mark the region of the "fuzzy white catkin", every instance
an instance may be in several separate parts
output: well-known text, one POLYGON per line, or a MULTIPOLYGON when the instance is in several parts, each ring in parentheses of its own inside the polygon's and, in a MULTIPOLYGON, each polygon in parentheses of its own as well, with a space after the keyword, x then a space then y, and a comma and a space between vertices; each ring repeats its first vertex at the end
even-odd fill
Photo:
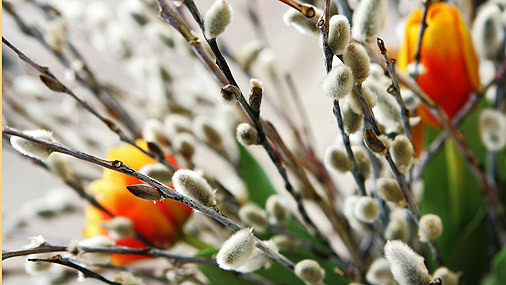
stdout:
MULTIPOLYGON (((283 22, 288 26, 293 26, 296 30, 302 34, 309 35, 317 35, 321 32, 317 28, 315 23, 309 20, 300 12, 292 8, 290 8, 283 16, 283 22)), ((318 8, 313 7, 316 11, 318 8)))
POLYGON ((179 133, 183 133, 184 132, 188 133, 192 133, 192 124, 191 120, 187 117, 179 114, 168 114, 164 119, 164 127, 168 135, 172 137, 179 133))
POLYGON ((443 228, 442 222, 439 216, 432 214, 426 214, 421 217, 419 221, 418 234, 420 241, 424 242, 434 240, 442 234, 443 228))
POLYGON ((148 164, 143 166, 139 171, 139 172, 148 176, 165 184, 171 183, 173 172, 164 165, 160 163, 155 163, 153 164, 148 164))
POLYGON ((358 196, 352 196, 354 195, 346 197, 346 198, 344 202, 343 209, 343 213, 347 219, 351 227, 360 234, 364 235, 370 232, 371 230, 370 226, 368 224, 361 221, 355 216, 354 212, 354 208, 356 203, 360 197, 358 196))
POLYGON ((274 245, 275 246, 281 250, 291 251, 296 249, 300 247, 301 245, 300 241, 285 235, 274 235, 270 240, 274 245))
POLYGON ((194 200, 200 203, 205 206, 209 207, 213 207, 216 205, 215 196, 215 192, 206 180, 200 175, 196 172, 192 170, 184 169, 179 169, 173 174, 172 180, 175 190, 181 194, 194 200))
POLYGON ((174 149, 185 157, 189 159, 190 157, 191 159, 195 152, 195 146, 196 144, 194 136, 188 133, 181 133, 174 136, 172 143, 174 148, 174 149))
POLYGON ((400 132, 401 126, 401 119, 398 105, 396 101, 392 95, 387 92, 388 86, 380 83, 373 80, 366 80, 363 85, 367 86, 376 96, 376 104, 373 111, 378 122, 386 127, 385 131, 386 133, 395 132, 400 132))
POLYGON ((387 0, 361 0, 353 15, 352 37, 357 40, 361 42, 367 42, 371 40, 382 28, 384 24, 386 17, 387 10, 386 8, 387 4, 387 0))
MULTIPOLYGON (((24 155, 44 161, 48 159, 49 156, 53 151, 42 145, 25 139, 20 137, 15 136, 11 136, 10 141, 13 148, 24 155)), ((55 142, 51 132, 44 130, 30 130, 22 132, 27 135, 31 136, 40 140, 44 140, 50 142, 55 142)))
POLYGON ((370 61, 369 57, 366 50, 361 44, 357 43, 350 43, 346 48, 343 57, 344 63, 349 66, 352 72, 355 82, 360 83, 366 80, 369 75, 370 65, 369 61, 370 61))
POLYGON ((226 27, 230 24, 233 14, 232 9, 228 1, 224 0, 216 0, 206 13, 205 18, 204 24, 206 37, 210 39, 215 38, 225 31, 226 27))
POLYGON ((390 147, 390 151, 394 162, 400 172, 405 173, 410 169, 414 160, 414 150, 412 145, 410 141, 406 136, 402 135, 397 135, 393 141, 390 147))
POLYGON ((335 100, 343 98, 350 93, 353 87, 353 77, 351 69, 347 65, 339 64, 332 68, 332 69, 326 76, 322 82, 320 87, 324 94, 330 97, 335 100))
POLYGON ((219 97, 221 102, 228 105, 233 105, 237 103, 240 98, 241 94, 241 92, 239 88, 233 85, 226 85, 220 89, 220 95, 219 97))
MULTIPOLYGON (((257 270, 263 267, 269 267, 271 264, 271 259, 261 250, 257 248, 255 248, 252 255, 251 256, 241 267, 237 269, 237 271, 245 273, 249 273, 257 270)), ((277 252, 278 252, 277 246, 270 240, 265 243, 272 251, 277 252)))
POLYGON ((266 212, 261 208, 255 204, 249 203, 240 208, 238 215, 241 221, 247 225, 252 226, 256 229, 261 231, 265 231, 269 225, 266 212))
POLYGON ((244 146, 256 145, 260 144, 260 140, 257 132, 250 124, 246 123, 242 123, 237 126, 236 131, 237 140, 244 146))
POLYGON ((431 279, 427 269, 424 263, 424 258, 416 253, 404 242, 396 240, 388 240, 384 249, 386 258, 390 264, 390 268, 395 280, 400 284, 421 285, 426 285, 430 283, 431 279))
POLYGON ((344 173, 353 169, 353 163, 348 156, 347 153, 341 150, 336 146, 329 146, 326 150, 324 156, 324 160, 326 167, 334 170, 339 171, 344 173))
POLYGON ((295 265, 295 272, 297 276, 306 282, 310 284, 314 284, 321 283, 323 279, 325 272, 321 266, 315 261, 310 259, 306 259, 299 262, 295 265))
POLYGON ((437 278, 441 278, 442 282, 442 284, 447 285, 458 285, 458 278, 457 274, 456 274, 445 267, 439 267, 433 274, 433 279, 437 278))
POLYGON ((245 228, 235 233, 224 242, 216 256, 216 260, 220 268, 227 270, 236 270, 245 264, 252 255, 254 251, 255 247, 255 243, 251 229, 245 228))
POLYGON ((362 176, 366 179, 368 178, 371 172, 371 166, 370 159, 365 150, 361 148, 353 148, 354 157, 357 164, 358 172, 362 174, 362 176))
POLYGON ((124 271, 126 272, 121 272, 115 275, 113 279, 114 282, 117 282, 123 285, 146 285, 141 278, 137 277, 130 272, 128 272, 124 271))
POLYGON ((385 230, 385 239, 390 240, 400 240, 405 242, 408 240, 409 232, 408 226, 405 220, 400 218, 391 218, 385 230))
MULTIPOLYGON (((350 107, 354 110, 354 112, 363 114, 363 110, 361 100, 360 102, 359 96, 355 89, 352 89, 351 95, 346 98, 348 98, 350 103, 350 107)), ((376 95, 372 92, 370 88, 363 84, 362 89, 362 94, 369 107, 369 108, 373 109, 376 105, 376 95)))
POLYGON ((335 55, 342 55, 350 39, 350 25, 348 20, 345 16, 341 15, 333 15, 330 20, 329 25, 328 45, 329 47, 335 55))
POLYGON ((502 42, 504 38, 504 30, 501 21, 501 11, 498 5, 494 4, 486 4, 479 10, 474 22, 472 30, 473 39, 477 50, 480 56, 487 59, 494 60, 499 56, 502 42))
MULTIPOLYGON (((83 240, 78 243, 78 247, 112 247, 116 244, 108 237, 102 235, 98 235, 85 240, 83 240)), ((82 252, 79 257, 90 262, 104 264, 109 263, 112 257, 112 253, 100 253, 82 252)))
POLYGON ((376 181, 376 185, 378 196, 385 201, 394 203, 401 206, 405 205, 405 198, 400 187, 400 186, 396 180, 391 178, 380 177, 376 181))
POLYGON ((358 198, 355 204, 353 209, 355 217, 361 221, 367 223, 372 223, 378 218, 379 214, 379 207, 378 203, 374 198, 366 196, 358 198))
MULTIPOLYGON (((352 108, 349 100, 346 100, 344 104, 342 106, 342 112, 343 122, 345 129, 348 134, 352 134, 357 132, 357 131, 361 129, 364 115, 363 116, 363 112, 355 112, 352 108)), ((351 96, 347 97, 351 99, 351 96)))
POLYGON ((48 22, 44 25, 43 38, 45 42, 49 47, 57 52, 61 52, 61 50, 66 40, 66 35, 67 25, 65 20, 61 18, 57 18, 48 22))
POLYGON ((273 224, 283 226, 287 224, 290 217, 290 213, 287 208, 285 204, 284 199, 279 195, 271 195, 266 202, 266 210, 268 214, 270 222, 273 224))
POLYGON ((480 136, 483 143, 488 150, 493 151, 498 151, 502 149, 506 146, 506 115, 496 110, 489 108, 483 110, 480 114, 479 122, 479 126, 480 136))
POLYGON ((161 143, 167 140, 167 139, 162 122, 156 119, 149 119, 144 122, 144 124, 142 130, 142 136, 144 140, 148 142, 152 142, 161 143))
POLYGON ((216 121, 213 118, 203 115, 194 118, 193 128, 196 136, 203 140, 213 148, 217 150, 223 150, 223 143, 222 136, 216 125, 212 123, 216 121))
POLYGON ((375 260, 370 266, 366 274, 366 280, 370 283, 376 285, 395 285, 396 283, 390 270, 390 265, 388 261, 384 258, 379 258, 375 260))

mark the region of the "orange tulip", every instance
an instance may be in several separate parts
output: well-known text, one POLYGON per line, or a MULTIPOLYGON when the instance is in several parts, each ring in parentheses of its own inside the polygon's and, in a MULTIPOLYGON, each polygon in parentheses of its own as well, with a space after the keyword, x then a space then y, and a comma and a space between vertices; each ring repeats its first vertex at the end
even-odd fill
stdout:
MULTIPOLYGON (((102 179, 96 180, 89 184, 89 188, 95 195, 98 202, 114 215, 131 219, 134 230, 142 235, 146 240, 160 247, 168 247, 177 241, 184 223, 192 213, 192 209, 184 204, 169 199, 155 202, 143 200, 133 195, 124 187, 135 184, 142 184, 140 180, 118 172, 106 169, 102 179)), ((119 160, 136 170, 147 164, 157 163, 157 162, 132 146, 126 145, 110 149, 105 158, 109 160, 119 160)), ((83 233, 87 237, 98 235, 109 235, 108 230, 103 227, 101 223, 111 218, 111 217, 94 207, 90 206, 85 209, 86 221, 86 226, 83 233)), ((134 237, 128 237, 114 241, 118 245, 135 248, 146 248, 145 243, 134 237)), ((127 255, 113 254, 112 263, 122 264, 144 257, 133 255, 127 255)), ((166 157, 171 164, 176 165, 175 161, 170 157, 166 157)), ((138 144, 145 148, 146 142, 138 141, 138 144)))
MULTIPOLYGON (((457 8, 446 4, 442 2, 438 2, 429 6, 426 19, 427 27, 424 32, 420 54, 421 58, 420 63, 426 71, 417 77, 417 81, 421 88, 435 101, 440 104, 449 117, 453 118, 466 102, 472 92, 478 89, 480 84, 478 69, 478 59, 474 49, 469 31, 457 8)), ((405 71, 408 65, 415 62, 415 57, 417 52, 422 11, 419 9, 411 13, 406 23, 405 38, 398 57, 398 65, 401 71, 405 71)), ((423 121, 433 126, 439 126, 439 124, 426 107, 421 106, 419 111, 423 121)))

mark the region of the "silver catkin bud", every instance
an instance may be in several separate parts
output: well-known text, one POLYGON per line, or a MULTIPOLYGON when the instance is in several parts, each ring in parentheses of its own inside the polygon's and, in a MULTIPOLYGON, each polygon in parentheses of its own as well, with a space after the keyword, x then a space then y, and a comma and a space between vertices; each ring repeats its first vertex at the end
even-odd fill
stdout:
POLYGON ((367 79, 369 72, 370 60, 366 50, 361 44, 357 43, 350 43, 346 48, 343 57, 345 64, 350 67, 351 71, 352 71, 353 77, 356 83, 360 83, 367 79))
MULTIPOLYGON (((362 103, 361 102, 359 98, 359 96, 355 89, 352 89, 350 96, 348 96, 349 100, 350 106, 354 112, 359 113, 363 113, 362 103)), ((367 103, 368 107, 372 109, 372 108, 376 106, 376 96, 370 89, 367 85, 363 85, 362 88, 362 94, 364 98, 367 103)))
POLYGON ((330 146, 325 150, 324 160, 326 167, 344 173, 353 170, 353 163, 349 157, 347 153, 341 150, 336 146, 330 146))
POLYGON ((270 222, 275 225, 286 226, 290 217, 290 213, 285 204, 282 197, 279 195, 271 195, 266 202, 266 210, 268 214, 270 222))
POLYGON ((377 136, 374 131, 368 128, 366 128, 364 132, 364 140, 365 144, 370 151, 376 154, 381 155, 385 155, 386 152, 388 148, 388 146, 385 141, 380 137, 377 136))
POLYGON ((242 145, 247 146, 252 145, 256 145, 260 144, 260 140, 257 132, 250 124, 246 123, 242 123, 237 126, 236 131, 236 135, 237 139, 242 145))
POLYGON ((473 25, 472 33, 474 42, 477 50, 480 56, 490 60, 494 60, 499 56, 501 52, 500 48, 505 35, 502 23, 501 22, 501 11, 497 4, 485 4, 478 12, 473 25))
POLYGON ((393 276, 390 270, 390 265, 388 261, 384 258, 378 258, 372 262, 366 274, 366 279, 369 283, 374 284, 382 285, 391 284, 395 284, 393 276))
POLYGON ((185 157, 185 158, 190 159, 192 158, 195 152, 195 146, 196 144, 194 136, 188 133, 180 133, 173 137, 174 138, 172 142, 174 150, 175 150, 185 157))
POLYGON ((139 171, 141 173, 151 177, 152 178, 156 180, 165 184, 167 184, 171 182, 173 173, 168 167, 160 163, 157 163, 153 164, 148 164, 143 166, 139 171))
POLYGON ((213 122, 214 122, 213 118, 201 115, 203 116, 196 117, 194 121, 194 130, 196 135, 214 149, 217 150, 223 150, 223 141, 221 133, 213 122))
POLYGON ((342 55, 350 39, 350 25, 348 20, 345 16, 341 15, 335 15, 330 18, 329 27, 328 44, 334 55, 342 55))
POLYGON ((385 239, 390 240, 400 240, 405 242, 408 240, 409 232, 408 226, 405 220, 400 218, 391 218, 385 230, 385 239))
POLYGON ((206 13, 205 16, 205 20, 204 24, 205 28, 205 33, 207 38, 211 39, 215 38, 225 31, 226 27, 230 24, 233 14, 232 9, 228 1, 224 0, 216 0, 206 13))
POLYGON ((357 40, 363 42, 368 42, 382 29, 386 16, 387 0, 362 0, 354 12, 353 17, 352 37, 357 40))
MULTIPOLYGON (((292 26, 299 32, 303 34, 310 35, 318 35, 320 32, 316 26, 316 24, 308 19, 300 12, 292 8, 290 8, 283 16, 283 20, 287 26, 292 26)), ((314 8, 315 10, 318 8, 314 8)))
POLYGON ((363 196, 358 198, 353 208, 354 214, 356 218, 363 222, 368 223, 372 223, 378 218, 379 214, 379 207, 378 203, 374 198, 367 196, 363 196))
POLYGON ((406 206, 406 201, 399 184, 395 179, 381 177, 376 180, 376 185, 378 196, 385 201, 394 203, 400 206, 406 206))
POLYGON ((286 235, 275 235, 269 240, 273 242, 275 246, 281 250, 288 251, 293 251, 297 249, 301 246, 301 242, 286 235))
POLYGON ((241 94, 241 92, 239 88, 233 85, 224 85, 220 90, 220 99, 224 104, 231 105, 237 103, 240 98, 241 94))
POLYGON ((250 79, 250 83, 251 87, 249 95, 249 104, 252 109, 259 114, 261 105, 263 93, 263 83, 259 80, 255 78, 251 78, 253 79, 250 79))
POLYGON ((449 270, 448 268, 444 267, 439 267, 433 274, 433 279, 438 278, 442 279, 442 284, 445 285, 458 285, 458 279, 459 279, 457 274, 449 270))
POLYGON ((324 94, 335 100, 343 98, 350 93, 353 87, 353 77, 351 69, 345 65, 341 64, 335 66, 326 76, 322 82, 320 87, 324 94))
POLYGON ((479 128, 481 140, 487 149, 491 151, 498 151, 502 149, 506 146, 506 115, 496 110, 489 108, 483 110, 480 114, 479 123, 479 128))
POLYGON ((400 284, 425 285, 429 284, 431 280, 427 269, 424 263, 424 258, 416 253, 404 242, 396 240, 388 240, 384 249, 386 258, 390 264, 390 268, 395 280, 400 284))
POLYGON ((200 175, 196 172, 191 170, 185 169, 179 169, 173 174, 172 180, 175 190, 183 195, 192 199, 200 203, 205 206, 209 207, 213 207, 216 205, 215 196, 215 192, 206 180, 200 175))
POLYGON ((251 226, 261 231, 265 231, 269 225, 266 212, 261 208, 255 204, 251 203, 247 204, 240 208, 238 215, 241 221, 245 223, 246 225, 251 226))
MULTIPOLYGON (((85 240, 80 241, 78 244, 78 248, 83 247, 111 247, 115 246, 115 242, 108 237, 102 235, 98 235, 85 240)), ((82 252, 79 249, 80 253, 79 256, 84 260, 95 263, 104 264, 109 263, 112 257, 112 253, 104 253, 98 252, 94 253, 90 252, 82 252)))
MULTIPOLYGON (((35 142, 33 142, 23 138, 15 136, 11 136, 10 141, 11 144, 14 149, 24 155, 44 161, 48 159, 49 156, 53 151, 45 146, 35 142)), ((51 132, 44 130, 32 130, 30 131, 24 131, 23 133, 38 139, 43 140, 50 142, 55 142, 51 132)))
POLYGON ((421 217, 419 221, 418 234, 420 241, 426 242, 431 241, 437 238, 442 234, 443 228, 442 222, 439 216, 432 214, 426 214, 421 217))
POLYGON ((357 164, 357 165, 358 170, 362 175, 366 180, 368 178, 371 172, 371 164, 370 159, 366 152, 366 151, 361 148, 354 148, 353 151, 355 160, 357 164))
POLYGON ((356 133, 357 131, 361 129, 364 115, 363 116, 363 112, 356 113, 351 107, 349 101, 347 101, 343 104, 342 108, 342 112, 343 122, 346 132, 350 134, 356 133))
POLYGON ((310 259, 306 259, 299 262, 295 265, 295 271, 296 275, 304 281, 310 284, 314 284, 321 283, 323 279, 325 272, 321 266, 315 261, 310 259))
POLYGON ((227 270, 236 270, 245 264, 252 255, 254 251, 255 247, 255 243, 251 229, 245 228, 235 233, 224 242, 216 256, 216 260, 220 268, 227 270))
POLYGON ((402 135, 397 135, 393 141, 390 147, 390 151, 393 160, 400 172, 405 173, 410 169, 414 160, 414 150, 410 140, 406 136, 402 135))

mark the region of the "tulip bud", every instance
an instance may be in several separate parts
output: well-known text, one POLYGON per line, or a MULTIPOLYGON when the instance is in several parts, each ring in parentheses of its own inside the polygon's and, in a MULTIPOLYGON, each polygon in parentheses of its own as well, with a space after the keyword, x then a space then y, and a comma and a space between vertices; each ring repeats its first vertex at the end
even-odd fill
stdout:
POLYGON ((406 242, 408 239, 409 232, 407 224, 405 220, 404 219, 396 218, 391 218, 385 230, 385 239, 390 240, 400 240, 406 242))
POLYGON ((224 0, 216 0, 206 13, 204 22, 206 38, 213 39, 220 35, 224 31, 231 21, 233 13, 232 9, 228 1, 224 0))
MULTIPOLYGON (((47 148, 47 147, 35 142, 33 142, 23 138, 15 136, 11 136, 10 141, 13 148, 22 154, 30 157, 38 159, 43 161, 48 159, 49 155, 54 151, 47 148)), ((50 142, 55 142, 51 132, 44 130, 32 130, 30 131, 24 131, 23 133, 38 139, 43 140, 50 142)))
POLYGON ((386 152, 388 147, 387 141, 385 138, 379 137, 376 135, 374 131, 368 128, 366 128, 364 134, 364 140, 365 144, 370 151, 376 154, 381 155, 385 155, 386 152))
POLYGON ((439 216, 432 214, 427 214, 422 216, 419 221, 418 234, 420 241, 425 242, 433 240, 437 238, 442 234, 443 228, 441 220, 439 216))
POLYGON ((215 196, 215 192, 206 180, 200 175, 196 172, 191 170, 183 169, 179 169, 173 174, 172 180, 175 190, 183 195, 192 199, 205 206, 209 207, 213 207, 216 205, 215 196))
POLYGON ((501 10, 496 4, 485 4, 477 13, 473 26, 472 33, 475 45, 478 52, 481 56, 487 59, 494 60, 500 55, 502 43, 505 35, 501 21, 501 10))
POLYGON ((342 55, 345 49, 348 44, 350 37, 350 25, 348 20, 345 16, 341 15, 335 15, 330 18, 329 26, 328 45, 329 47, 335 55, 342 55))
POLYGON ((342 109, 342 114, 343 122, 346 132, 350 134, 356 133, 357 131, 361 129, 364 115, 362 111, 358 112, 358 113, 354 111, 351 107, 350 101, 347 101, 343 104, 342 109))
POLYGON ((458 285, 458 278, 457 274, 456 274, 445 267, 439 267, 433 274, 433 278, 439 278, 442 280, 442 284, 445 285, 458 285))
POLYGON ((285 226, 287 224, 290 217, 290 213, 285 204, 287 202, 283 202, 283 198, 279 195, 271 195, 266 202, 266 209, 269 216, 270 222, 275 225, 285 226))
POLYGON ((235 233, 225 241, 216 256, 216 260, 220 268, 227 270, 236 270, 246 263, 252 255, 255 248, 255 243, 251 229, 245 228, 235 233))
POLYGON ((358 198, 353 208, 354 214, 356 218, 363 222, 368 223, 372 223, 378 218, 379 214, 379 206, 376 200, 371 197, 365 196, 361 196, 363 197, 358 198))
POLYGON ((142 167, 139 171, 139 172, 152 178, 164 184, 168 184, 171 182, 172 178, 173 172, 164 165, 160 163, 156 163, 154 164, 148 164, 142 167))
POLYGON ((264 231, 268 228, 269 224, 267 217, 266 212, 255 204, 249 203, 251 204, 247 204, 240 208, 238 215, 241 221, 250 226, 254 227, 260 231, 264 231))
POLYGON ((237 139, 243 146, 256 145, 260 144, 260 140, 257 132, 250 124, 246 123, 242 123, 238 125, 236 129, 236 133, 237 139))
POLYGON ((479 128, 481 139, 486 148, 491 151, 498 151, 502 149, 506 146, 506 116, 499 111, 489 108, 484 110, 480 113, 479 124, 479 128))
MULTIPOLYGON (((316 26, 316 24, 308 19, 300 12, 294 9, 290 8, 283 16, 283 20, 287 26, 292 26, 299 32, 306 35, 318 35, 320 32, 316 26)), ((318 9, 314 7, 315 11, 318 9)))
POLYGON ((367 281, 372 284, 394 284, 395 282, 392 274, 390 270, 390 265, 387 259, 383 258, 379 258, 374 260, 367 271, 366 278, 367 281))
POLYGON ((357 164, 358 172, 362 174, 362 176, 366 179, 368 178, 371 172, 371 165, 369 157, 365 151, 361 148, 355 148, 354 150, 353 148, 354 157, 357 164))
POLYGON ((349 157, 347 153, 341 150, 336 146, 331 146, 326 149, 324 157, 325 164, 327 168, 333 169, 344 173, 353 170, 353 163, 349 157))
POLYGON ((353 17, 352 37, 357 40, 363 42, 369 42, 382 28, 386 18, 386 12, 387 1, 383 0, 362 0, 354 12, 353 17))
POLYGON ((321 89, 325 95, 330 97, 335 100, 343 98, 350 93, 353 87, 353 77, 351 69, 345 65, 341 64, 335 66, 325 77, 321 84, 321 89))
POLYGON ((228 105, 232 105, 236 103, 237 103, 240 98, 241 94, 241 92, 239 88, 233 85, 224 85, 220 90, 220 98, 223 103, 228 105))
POLYGON ((110 234, 112 238, 116 240, 121 239, 132 236, 134 232, 132 224, 132 220, 128 218, 118 216, 106 221, 102 222, 102 226, 104 226, 104 228, 108 229, 110 234))
POLYGON ((357 43, 350 43, 346 48, 343 56, 344 62, 348 66, 349 66, 352 72, 354 79, 356 83, 360 83, 367 79, 369 75, 369 70, 370 60, 366 50, 361 44, 357 43))
POLYGON ((388 240, 384 249, 386 258, 390 264, 390 269, 396 281, 400 284, 429 284, 431 280, 427 269, 424 263, 424 258, 413 251, 408 245, 401 241, 393 240, 388 240))
POLYGON ((381 177, 376 180, 377 193, 381 199, 385 201, 394 203, 400 206, 406 206, 406 201, 404 195, 398 183, 395 179, 381 177))
POLYGON ((414 150, 410 140, 406 136, 402 135, 397 135, 394 140, 390 147, 390 151, 393 160, 400 172, 405 173, 410 169, 414 160, 414 150))
POLYGON ((295 272, 297 276, 307 283, 312 284, 321 283, 323 279, 325 272, 323 269, 315 260, 306 259, 297 263, 295 267, 295 272))
MULTIPOLYGON (((98 235, 82 241, 78 242, 78 247, 111 247, 115 246, 114 241, 107 237, 102 235, 98 235)), ((81 258, 87 261, 95 263, 104 264, 109 263, 112 257, 112 253, 99 253, 81 252, 80 255, 81 258)))
POLYGON ((172 143, 173 143, 173 148, 187 159, 191 159, 193 156, 195 152, 195 145, 196 143, 194 138, 193 135, 186 133, 180 133, 175 136, 172 143))

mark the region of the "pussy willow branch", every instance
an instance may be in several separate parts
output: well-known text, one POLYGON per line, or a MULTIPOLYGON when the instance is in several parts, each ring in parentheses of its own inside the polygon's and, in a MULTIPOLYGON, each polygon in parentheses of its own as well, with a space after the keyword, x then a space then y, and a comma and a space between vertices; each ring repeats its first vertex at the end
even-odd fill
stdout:
POLYGON ((392 84, 387 91, 394 96, 400 108, 400 113, 402 121, 404 134, 411 140, 411 129, 409 121, 410 113, 403 101, 396 73, 395 66, 395 60, 389 57, 384 42, 381 38, 377 38, 377 44, 383 57, 385 61, 386 66, 392 82, 392 84))
MULTIPOLYGON (((9 135, 17 136, 42 145, 51 150, 72 156, 79 159, 125 174, 138 179, 156 188, 163 197, 180 202, 192 208, 201 212, 207 216, 219 222, 234 231, 237 231, 242 229, 239 225, 223 215, 217 208, 206 207, 199 203, 182 195, 164 184, 129 167, 118 160, 112 161, 105 160, 80 151, 75 150, 61 144, 35 138, 12 128, 4 126, 3 133, 9 135)), ((255 237, 257 247, 265 253, 274 261, 287 268, 292 271, 294 270, 294 264, 284 256, 272 250, 262 241, 255 237)))
POLYGON ((310 5, 305 4, 294 0, 278 0, 283 3, 284 3, 300 12, 307 18, 314 21, 320 17, 320 16, 314 8, 310 5))
MULTIPOLYGON (((279 172, 285 183, 285 188, 291 195, 297 203, 298 210, 304 221, 314 232, 316 237, 326 246, 330 249, 332 248, 325 237, 321 233, 309 216, 301 201, 301 195, 293 187, 290 181, 286 170, 282 163, 280 157, 276 154, 266 136, 260 118, 259 112, 253 110, 246 100, 242 92, 241 93, 239 103, 258 133, 260 142, 279 172)), ((216 39, 211 39, 205 38, 216 58, 216 63, 219 68, 226 79, 226 84, 232 84, 240 89, 230 69, 226 60, 220 50, 217 43, 216 39)), ((164 0, 156 0, 161 9, 160 16, 173 26, 179 27, 178 31, 183 31, 188 29, 177 14, 171 2, 164 0)), ((192 0, 187 0, 184 3, 200 27, 203 34, 205 35, 204 25, 201 14, 195 4, 192 0)))
POLYGON ((418 69, 421 58, 421 52, 422 42, 423 36, 427 27, 426 19, 428 10, 430 5, 431 5, 432 0, 423 0, 422 15, 421 21, 420 24, 420 29, 418 42, 416 55, 415 56, 415 68, 414 72, 412 76, 413 79, 416 80, 418 76, 418 69))
POLYGON ((477 178, 481 185, 482 193, 489 207, 489 210, 496 224, 498 222, 497 233, 501 241, 506 242, 506 220, 504 216, 504 210, 503 206, 495 194, 495 190, 491 186, 483 167, 472 151, 469 148, 462 134, 449 119, 443 109, 435 102, 410 78, 400 75, 399 76, 399 80, 411 89, 431 111, 442 124, 445 130, 449 133, 474 174, 477 178))
MULTIPOLYGON (((83 71, 86 78, 82 77, 79 72, 75 72, 75 75, 78 82, 92 92, 97 99, 101 102, 114 117, 118 117, 124 125, 134 137, 139 137, 140 132, 136 125, 128 114, 115 98, 98 83, 88 66, 85 60, 71 42, 65 39, 65 43, 69 48, 74 57, 83 63, 83 71)), ((42 46, 55 55, 55 56, 65 68, 71 68, 71 60, 64 54, 51 48, 45 41, 41 32, 34 27, 27 25, 22 18, 18 16, 11 4, 2 3, 6 9, 5 9, 13 18, 21 31, 37 40, 42 46)), ((32 3, 41 9, 48 19, 57 10, 48 4, 43 4, 52 9, 43 8, 37 3, 32 1, 32 3)))
POLYGON ((99 280, 107 284, 116 285, 122 285, 121 283, 110 281, 110 280, 95 272, 77 264, 71 261, 67 258, 65 258, 60 255, 58 255, 48 258, 31 258, 27 261, 38 262, 44 262, 58 264, 71 268, 81 272, 85 278, 90 278, 99 280))
POLYGON ((2 42, 18 55, 21 60, 27 63, 33 68, 39 72, 41 77, 43 76, 49 80, 54 82, 60 86, 61 90, 54 92, 59 92, 64 93, 72 97, 76 101, 78 102, 81 107, 93 115, 97 118, 103 123, 113 132, 117 134, 121 141, 125 142, 133 146, 143 153, 157 160, 169 168, 173 171, 177 169, 169 163, 163 156, 155 155, 146 151, 137 145, 134 141, 124 134, 124 133, 114 122, 100 114, 92 107, 88 103, 84 101, 74 94, 72 90, 66 87, 56 76, 52 74, 48 67, 42 66, 34 62, 28 57, 14 46, 7 40, 2 36, 2 42))
POLYGON ((194 263, 215 266, 217 266, 216 260, 212 259, 197 257, 179 255, 163 250, 151 248, 143 249, 132 248, 123 246, 101 247, 78 246, 77 252, 72 252, 72 248, 68 246, 53 245, 46 243, 38 247, 28 249, 10 250, 2 251, 2 261, 10 258, 40 253, 63 252, 70 252, 71 254, 92 253, 128 254, 150 257, 158 257, 167 259, 173 263, 194 263))

